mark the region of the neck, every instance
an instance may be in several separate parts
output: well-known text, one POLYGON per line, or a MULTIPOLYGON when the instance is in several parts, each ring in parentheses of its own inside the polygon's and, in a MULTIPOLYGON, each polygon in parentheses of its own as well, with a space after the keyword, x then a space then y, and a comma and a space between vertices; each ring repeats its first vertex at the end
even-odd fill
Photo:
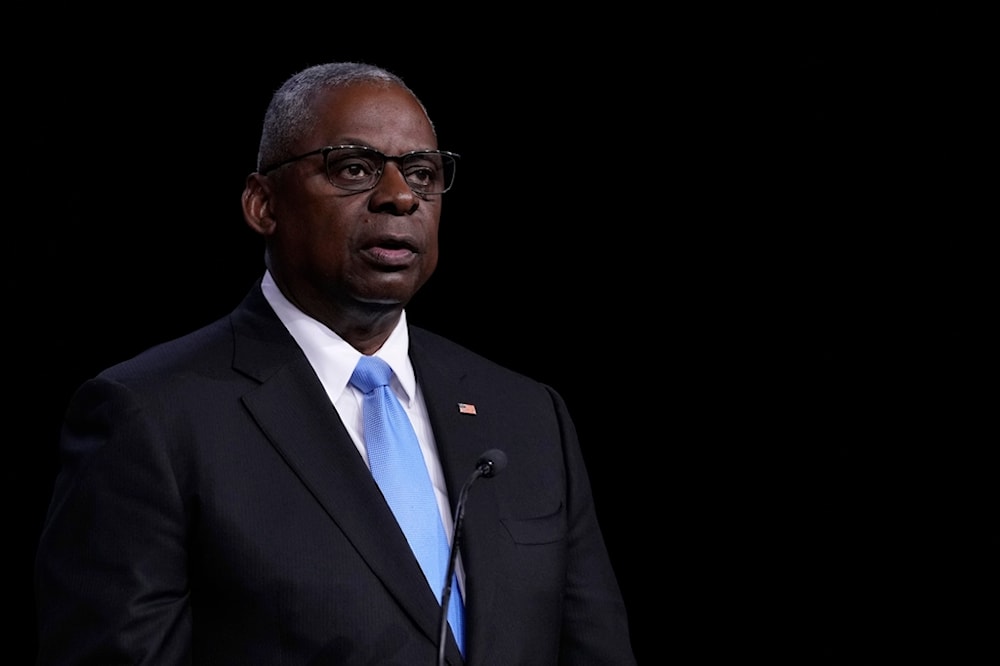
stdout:
POLYGON ((293 289, 272 271, 272 276, 283 295, 301 311, 326 326, 363 354, 370 355, 380 349, 397 325, 404 309, 405 303, 396 301, 363 301, 344 293, 319 293, 312 290, 293 289))
POLYGON ((319 319, 321 321, 361 353, 367 355, 373 354, 380 349, 398 324, 401 314, 401 308, 366 318, 350 317, 336 317, 335 320, 319 319))
POLYGON ((368 303, 353 301, 346 303, 335 303, 326 301, 310 304, 292 301, 301 310, 326 326, 363 354, 370 355, 380 349, 399 323, 403 310, 403 304, 368 303))

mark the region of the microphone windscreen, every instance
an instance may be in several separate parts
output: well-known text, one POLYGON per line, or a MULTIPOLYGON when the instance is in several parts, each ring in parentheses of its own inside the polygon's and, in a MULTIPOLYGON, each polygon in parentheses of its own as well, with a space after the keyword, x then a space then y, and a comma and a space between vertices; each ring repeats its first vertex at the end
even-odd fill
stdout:
POLYGON ((507 464, 507 456, 502 450, 496 449, 490 449, 482 454, 477 462, 477 468, 485 468, 483 475, 488 478, 497 474, 503 470, 507 464))

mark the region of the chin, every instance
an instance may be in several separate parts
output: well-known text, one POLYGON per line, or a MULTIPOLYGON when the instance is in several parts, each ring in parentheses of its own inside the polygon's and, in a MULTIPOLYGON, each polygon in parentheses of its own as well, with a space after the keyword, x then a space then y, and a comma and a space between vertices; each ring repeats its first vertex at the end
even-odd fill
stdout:
POLYGON ((385 307, 398 307, 403 306, 410 301, 413 295, 413 290, 407 289, 380 289, 376 290, 367 290, 361 293, 356 294, 355 297, 358 301, 367 305, 385 307))
POLYGON ((411 273, 405 272, 389 273, 380 275, 377 279, 370 281, 363 285, 360 291, 370 302, 388 304, 403 304, 409 301, 426 282, 425 278, 415 279, 411 273))

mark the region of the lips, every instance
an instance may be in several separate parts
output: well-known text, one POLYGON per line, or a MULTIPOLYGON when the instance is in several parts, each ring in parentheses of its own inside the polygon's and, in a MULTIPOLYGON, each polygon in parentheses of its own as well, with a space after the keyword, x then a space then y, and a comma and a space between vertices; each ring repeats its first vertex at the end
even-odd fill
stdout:
POLYGON ((365 245, 362 252, 369 262, 379 267, 389 269, 397 269, 404 268, 410 265, 419 253, 418 247, 408 238, 382 238, 365 245))

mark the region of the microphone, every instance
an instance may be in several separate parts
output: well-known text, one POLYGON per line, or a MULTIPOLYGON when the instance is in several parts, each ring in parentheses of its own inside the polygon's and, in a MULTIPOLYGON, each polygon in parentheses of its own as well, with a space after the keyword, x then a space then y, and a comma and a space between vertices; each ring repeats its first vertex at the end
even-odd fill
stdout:
POLYGON ((448 624, 447 622, 448 610, 457 555, 459 550, 459 543, 467 496, 471 486, 479 477, 492 478, 507 466, 507 455, 500 449, 490 449, 482 454, 477 460, 475 469, 462 487, 456 507, 453 528, 453 538, 449 554, 449 562, 441 596, 441 607, 439 623, 438 656, 437 666, 445 666, 445 650, 448 624))

